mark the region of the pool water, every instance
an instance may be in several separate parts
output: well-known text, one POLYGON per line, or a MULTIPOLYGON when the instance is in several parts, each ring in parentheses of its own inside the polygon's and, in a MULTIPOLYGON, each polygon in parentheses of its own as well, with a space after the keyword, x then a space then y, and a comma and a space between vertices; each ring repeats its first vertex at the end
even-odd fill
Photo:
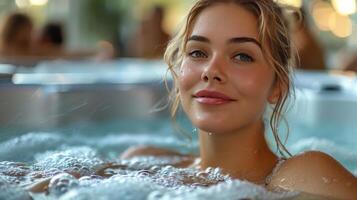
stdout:
MULTIPOLYGON (((235 180, 213 168, 202 171, 195 169, 181 169, 170 166, 181 161, 179 157, 138 157, 128 160, 119 160, 119 155, 129 147, 139 145, 147 145, 172 149, 185 154, 198 154, 197 132, 183 117, 180 122, 192 139, 176 134, 167 114, 157 115, 152 119, 147 113, 167 92, 162 84, 162 75, 165 71, 163 64, 123 60, 101 66, 99 71, 96 63, 53 63, 47 66, 39 66, 29 73, 17 73, 13 78, 14 84, 2 86, 1 109, 3 114, 0 118, 1 123, 0 134, 0 200, 25 200, 29 199, 42 200, 59 199, 63 200, 118 199, 124 200, 157 199, 197 199, 281 199, 294 198, 297 193, 272 193, 260 186, 241 180, 235 180), (27 188, 35 183, 48 179, 54 177, 49 181, 47 191, 42 193, 28 193, 27 188), (73 69, 79 70, 68 74, 73 69)), ((343 164, 349 170, 357 176, 357 126, 355 122, 357 110, 357 81, 354 79, 330 75, 325 73, 298 72, 294 85, 303 92, 297 91, 296 103, 287 115, 290 131, 287 147, 292 154, 308 150, 321 150, 331 155, 343 164)), ((287 129, 283 125, 279 130, 283 139, 287 129)), ((271 134, 267 130, 267 137, 274 150, 271 134)))
MULTIPOLYGON (((63 200, 86 199, 213 199, 285 199, 289 197, 294 197, 297 193, 275 193, 269 192, 262 187, 242 180, 235 180, 224 174, 217 168, 210 168, 204 171, 200 171, 196 169, 184 169, 176 168, 170 165, 181 161, 179 157, 163 157, 159 159, 152 157, 138 157, 128 160, 122 160, 118 158, 121 152, 131 146, 140 145, 149 145, 173 149, 185 153, 197 154, 198 145, 194 132, 192 143, 185 140, 174 132, 169 120, 158 119, 147 121, 115 121, 99 125, 78 124, 47 132, 31 132, 5 135, 0 142, 0 199, 59 199, 63 200), (52 176, 46 193, 28 193, 25 187, 52 176), (121 129, 113 132, 107 130, 115 124, 120 124, 121 129), (96 173, 109 163, 115 166, 102 171, 101 176, 96 173)), ((322 150, 334 156, 357 176, 357 150, 351 143, 339 141, 322 133, 309 137, 309 131, 302 131, 303 127, 293 127, 288 144, 288 149, 295 153, 307 150, 322 150), (294 134, 300 131, 304 134, 294 134)), ((333 128, 323 127, 320 132, 334 132, 333 128)), ((187 129, 191 129, 190 125, 185 125, 187 129)))

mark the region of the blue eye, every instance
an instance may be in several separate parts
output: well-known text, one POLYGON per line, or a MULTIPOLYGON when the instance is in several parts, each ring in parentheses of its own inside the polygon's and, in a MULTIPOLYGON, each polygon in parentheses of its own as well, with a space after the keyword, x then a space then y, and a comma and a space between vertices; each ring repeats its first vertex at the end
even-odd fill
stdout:
POLYGON ((240 54, 236 54, 234 57, 235 60, 243 62, 253 62, 254 60, 252 57, 244 53, 238 53, 240 54))
POLYGON ((193 58, 206 58, 207 57, 205 53, 199 50, 195 50, 191 52, 189 54, 187 54, 193 58))

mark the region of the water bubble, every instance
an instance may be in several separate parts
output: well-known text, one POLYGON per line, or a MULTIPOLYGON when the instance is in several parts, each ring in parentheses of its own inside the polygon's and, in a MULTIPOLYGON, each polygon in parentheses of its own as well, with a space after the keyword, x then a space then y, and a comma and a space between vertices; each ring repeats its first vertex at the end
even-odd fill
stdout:
POLYGON ((77 180, 81 182, 82 181, 92 180, 93 178, 89 176, 84 176, 80 178, 77 180))
POLYGON ((141 170, 137 172, 136 175, 139 176, 148 176, 152 175, 152 172, 149 170, 141 170))
MULTIPOLYGON (((105 199, 148 199, 152 200, 157 199, 233 199, 237 196, 247 198, 265 197, 266 191, 257 189, 251 185, 242 191, 240 182, 234 181, 228 176, 222 173, 221 168, 208 168, 203 171, 191 168, 176 168, 170 165, 162 165, 156 163, 166 163, 169 159, 154 158, 150 157, 131 160, 129 163, 136 165, 134 168, 132 166, 116 168, 114 164, 112 168, 106 168, 103 172, 113 175, 109 178, 105 178, 97 175, 85 175, 78 180, 73 176, 67 173, 61 173, 66 170, 56 168, 59 165, 51 165, 55 168, 46 168, 42 173, 44 178, 50 174, 56 174, 50 181, 48 192, 51 197, 66 200, 74 199, 79 200, 95 200, 99 196, 105 199), (142 169, 136 169, 137 166, 146 167, 142 169), (238 195, 242 193, 246 194, 246 196, 238 195)), ((72 162, 74 165, 67 165, 72 173, 74 170, 85 171, 91 171, 93 168, 84 165, 75 158, 74 159, 64 156, 67 162, 72 162)), ((30 173, 32 177, 36 177, 36 170, 30 173)))
POLYGON ((78 179, 78 181, 81 187, 85 186, 89 187, 90 186, 94 186, 99 184, 103 181, 103 177, 96 175, 93 175, 89 176, 84 176, 78 179))
POLYGON ((73 176, 67 173, 62 173, 53 177, 50 181, 49 186, 48 184, 49 192, 49 193, 54 195, 57 196, 63 195, 65 193, 72 188, 78 186, 79 183, 77 179, 73 176))
POLYGON ((30 172, 27 176, 31 179, 36 179, 43 178, 43 174, 41 172, 37 171, 32 171, 34 172, 30 172))
POLYGON ((154 191, 149 194, 147 199, 150 200, 154 200, 161 199, 163 198, 165 194, 160 191, 154 191))
POLYGON ((207 187, 208 185, 209 184, 199 183, 193 183, 191 186, 195 188, 200 187, 207 187))
POLYGON ((160 170, 161 172, 162 173, 167 173, 171 172, 174 168, 173 166, 169 165, 164 167, 160 170))
POLYGON ((103 176, 108 177, 112 176, 116 174, 117 174, 115 169, 107 168, 109 169, 105 169, 103 175, 103 176))
POLYGON ((103 179, 103 177, 98 175, 90 175, 89 177, 92 179, 103 179))
MULTIPOLYGON (((89 142, 87 137, 77 138, 79 143, 49 145, 41 152, 37 150, 26 152, 32 160, 14 159, 34 164, 31 165, 22 163, 0 162, 0 186, 11 187, 10 183, 14 184, 18 183, 22 186, 43 178, 52 177, 48 196, 43 195, 45 199, 77 200, 116 199, 128 200, 135 199, 177 199, 242 199, 246 198, 253 199, 281 199, 282 195, 274 194, 257 185, 242 181, 232 179, 227 175, 223 174, 221 169, 211 168, 202 170, 196 169, 184 169, 173 167, 174 163, 180 161, 181 157, 159 157, 148 156, 127 160, 117 160, 117 153, 129 145, 121 140, 125 147, 121 147, 110 138, 106 137, 107 142, 98 149, 98 139, 89 142), (106 170, 110 177, 94 175, 100 169, 106 170), (128 164, 124 167, 112 167, 107 163, 128 164), (116 152, 111 157, 105 152, 116 152), (78 181, 74 176, 82 176, 78 181), (87 146, 73 146, 71 145, 89 145, 87 146), (101 152, 99 156, 96 151, 101 152), (108 144, 113 147, 108 148, 108 144), (63 175, 63 171, 68 173, 63 175)), ((179 148, 177 141, 171 140, 167 142, 162 142, 162 146, 179 148)), ((129 134, 126 136, 133 144, 142 143, 141 139, 129 134)), ((0 199, 12 199, 3 196, 3 190, 0 190, 0 199)), ((152 144, 152 136, 145 136, 147 141, 152 144)), ((33 144, 44 144, 49 141, 44 140, 33 144)), ((352 187, 352 183, 342 183, 346 186, 352 187)), ((25 139, 18 144, 25 145, 25 139)), ((60 141, 65 141, 62 136, 60 141)), ((329 180, 334 183, 334 178, 329 180)), ((5 149, 1 146, 0 151, 5 149)), ((112 136, 115 138, 123 136, 112 136)), ((157 144, 161 141, 159 137, 157 144)), ((14 152, 8 155, 15 155, 14 152)), ((34 133, 32 137, 37 137, 34 133)), ((54 137, 49 135, 49 139, 54 137)))
POLYGON ((210 174, 212 172, 213 168, 211 167, 207 167, 205 170, 206 173, 210 174))
POLYGON ((208 178, 209 174, 207 172, 201 171, 196 174, 197 177, 208 178))
POLYGON ((162 168, 160 166, 156 165, 153 166, 149 169, 154 172, 156 172, 160 170, 162 168))
POLYGON ((38 170, 47 170, 52 168, 61 171, 66 171, 69 173, 75 172, 82 176, 89 175, 94 171, 95 171, 96 167, 103 163, 98 157, 96 151, 88 147, 77 147, 73 148, 69 148, 64 150, 58 151, 51 151, 40 154, 36 156, 37 163, 33 166, 38 170))
POLYGON ((10 176, 19 177, 27 175, 29 172, 30 174, 30 168, 23 163, 16 162, 12 162, 4 161, 2 162, 0 162, 0 173, 5 175, 10 176))

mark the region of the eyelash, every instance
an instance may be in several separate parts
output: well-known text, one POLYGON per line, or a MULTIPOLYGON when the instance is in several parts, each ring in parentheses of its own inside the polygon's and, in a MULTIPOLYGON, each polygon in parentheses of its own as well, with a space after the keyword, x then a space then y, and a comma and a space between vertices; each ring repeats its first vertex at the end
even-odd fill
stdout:
MULTIPOLYGON (((245 53, 237 53, 239 54, 235 54, 232 59, 236 62, 245 62, 249 63, 254 62, 254 59, 252 57, 245 53), (239 55, 239 57, 244 56, 243 61, 241 57, 241 59, 236 59, 236 57, 238 57, 239 55), (247 60, 244 59, 249 59, 247 60)), ((188 55, 193 58, 196 59, 202 58, 206 58, 208 57, 205 52, 204 52, 200 50, 194 50, 190 52, 189 51, 188 55), (200 54, 198 55, 195 54, 200 54)))
POLYGON ((189 53, 188 55, 193 58, 203 58, 201 57, 207 58, 208 57, 203 51, 199 50, 194 50, 190 52, 189 53), (201 55, 197 56, 197 54, 195 57, 195 53, 196 54, 198 53, 201 55))
POLYGON ((242 58, 237 60, 237 62, 245 62, 249 63, 254 62, 254 59, 252 57, 245 53, 239 53, 235 55, 234 54, 233 58, 236 62, 236 59, 235 58, 239 56, 239 57, 244 56, 245 58, 244 57, 242 61, 242 58), (249 60, 244 60, 244 59, 248 59, 249 60))

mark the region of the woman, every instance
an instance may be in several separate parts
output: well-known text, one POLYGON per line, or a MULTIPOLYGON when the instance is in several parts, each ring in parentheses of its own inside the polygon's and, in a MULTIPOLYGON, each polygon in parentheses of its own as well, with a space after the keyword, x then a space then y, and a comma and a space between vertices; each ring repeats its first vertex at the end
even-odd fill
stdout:
MULTIPOLYGON (((357 178, 330 156, 321 152, 313 151, 291 156, 278 137, 277 128, 285 102, 290 93, 291 86, 290 82, 291 64, 292 59, 290 38, 286 21, 283 16, 283 12, 273 0, 199 0, 190 11, 185 25, 178 34, 171 42, 166 51, 165 58, 174 79, 172 116, 174 116, 180 104, 190 120, 199 129, 200 157, 194 162, 186 165, 203 169, 210 167, 218 167, 235 178, 247 180, 257 184, 261 184, 272 190, 293 190, 340 199, 353 199, 357 197, 357 178), (263 114, 269 104, 275 106, 270 119, 270 124, 281 158, 274 154, 269 148, 264 136, 264 129, 263 114)), ((150 147, 140 147, 130 149, 123 154, 122 158, 128 158, 140 155, 168 155, 177 153, 150 147)))
POLYGON ((32 55, 32 41, 33 23, 31 19, 27 15, 20 13, 14 13, 7 16, 2 27, 0 41, 0 56, 10 57, 22 55, 20 56, 27 56, 32 55))
POLYGON ((19 13, 10 13, 4 20, 0 32, 0 60, 2 63, 6 63, 24 66, 33 66, 43 60, 66 59, 72 60, 77 59, 94 59, 99 61, 103 61, 111 59, 115 53, 112 45, 107 42, 98 43, 98 51, 66 51, 61 45, 63 39, 61 33, 60 27, 44 27, 48 29, 44 32, 52 32, 46 34, 56 34, 51 38, 42 38, 45 40, 51 39, 57 41, 51 41, 58 44, 56 45, 49 45, 49 41, 34 41, 33 33, 34 31, 34 26, 30 17, 25 14, 19 13))

